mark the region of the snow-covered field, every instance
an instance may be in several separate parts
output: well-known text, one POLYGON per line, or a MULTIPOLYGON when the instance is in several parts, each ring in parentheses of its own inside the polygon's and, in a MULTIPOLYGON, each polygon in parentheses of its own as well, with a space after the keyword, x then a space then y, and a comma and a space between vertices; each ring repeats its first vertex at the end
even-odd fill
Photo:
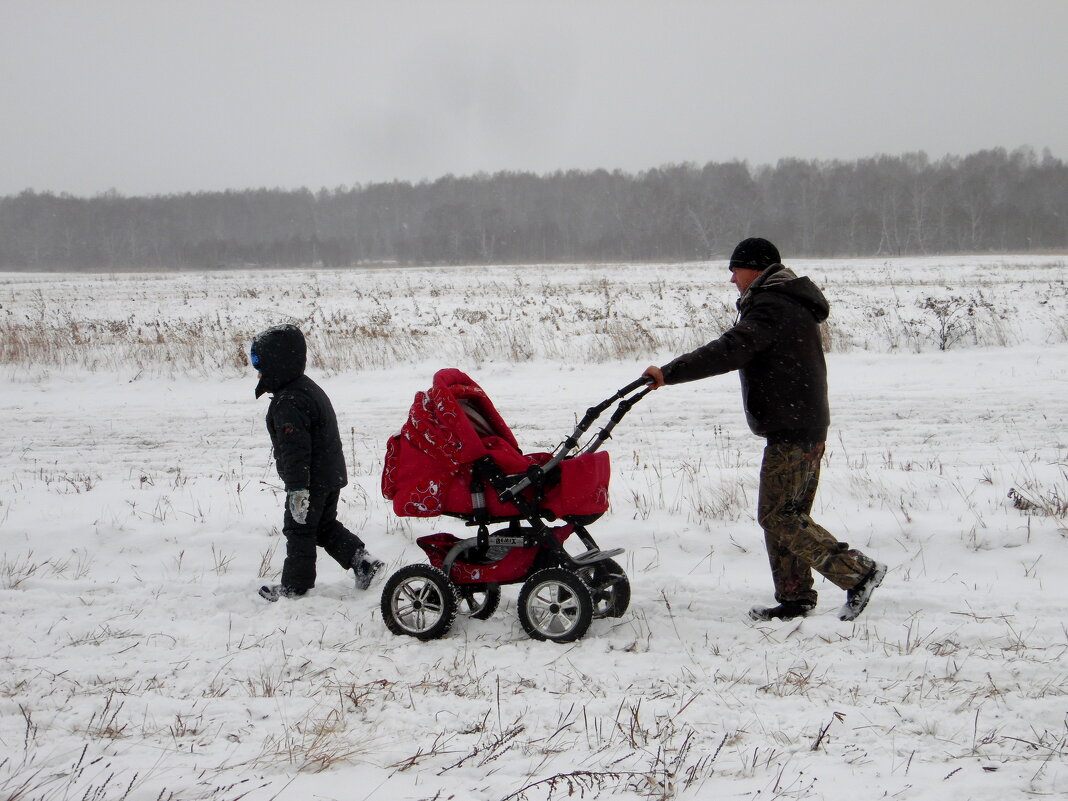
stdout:
POLYGON ((753 511, 761 443, 745 429, 734 375, 661 390, 634 408, 607 445, 613 457, 612 510, 590 529, 604 547, 623 547, 634 598, 624 618, 595 621, 585 638, 567 647, 528 640, 516 618, 514 586, 490 621, 459 619, 445 639, 425 643, 389 634, 377 609, 382 580, 364 594, 323 554, 318 585, 304 600, 265 604, 255 590, 282 567, 281 498, 245 353, 251 334, 283 319, 302 323, 316 356, 309 370, 334 399, 351 467, 340 516, 393 569, 423 559, 413 540, 435 530, 466 533, 455 520, 398 520, 378 491, 383 447, 437 367, 458 366, 480 381, 527 450, 551 450, 584 410, 655 364, 716 335, 730 320, 734 297, 723 265, 642 265, 93 276, 0 275, 0 416, 0 799, 496 800, 579 797, 682 799, 1001 799, 1068 795, 1068 268, 1067 257, 959 257, 948 259, 807 261, 790 264, 822 285, 832 303, 829 362, 833 421, 815 515, 829 529, 892 567, 867 612, 853 625, 835 618, 843 593, 823 583, 817 614, 798 623, 752 624, 744 615, 750 605, 770 600, 770 576, 753 511))

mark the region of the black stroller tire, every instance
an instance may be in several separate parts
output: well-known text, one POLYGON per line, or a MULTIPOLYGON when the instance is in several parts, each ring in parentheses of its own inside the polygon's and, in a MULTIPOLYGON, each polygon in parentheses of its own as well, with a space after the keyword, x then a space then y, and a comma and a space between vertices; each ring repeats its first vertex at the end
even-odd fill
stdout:
POLYGON ((381 601, 381 612, 386 626, 393 634, 412 636, 421 640, 439 639, 450 629, 458 610, 458 600, 455 587, 443 571, 430 565, 422 564, 412 564, 398 570, 388 579, 383 589, 381 601))
POLYGON ((501 590, 498 584, 486 584, 482 585, 465 585, 456 587, 459 600, 459 613, 467 617, 480 620, 489 619, 497 609, 501 600, 501 590))
POLYGON ((613 559, 607 559, 577 570, 578 575, 590 588, 594 604, 594 618, 610 617, 615 618, 621 617, 626 611, 631 599, 631 589, 629 580, 623 568, 613 559))
POLYGON ((586 633, 593 618, 593 601, 589 588, 578 575, 564 568, 554 567, 535 572, 523 583, 518 600, 518 615, 523 628, 532 639, 563 643, 575 641, 586 633))

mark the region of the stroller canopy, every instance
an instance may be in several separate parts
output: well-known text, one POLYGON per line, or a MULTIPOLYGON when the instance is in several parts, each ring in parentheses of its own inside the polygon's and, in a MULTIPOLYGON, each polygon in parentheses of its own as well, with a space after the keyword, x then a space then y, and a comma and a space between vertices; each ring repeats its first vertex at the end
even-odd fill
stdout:
POLYGON ((402 431, 402 436, 419 450, 444 466, 454 468, 474 462, 490 453, 485 438, 492 438, 516 451, 520 449, 516 439, 484 391, 474 380, 458 369, 449 368, 437 371, 430 391, 418 393, 402 431))

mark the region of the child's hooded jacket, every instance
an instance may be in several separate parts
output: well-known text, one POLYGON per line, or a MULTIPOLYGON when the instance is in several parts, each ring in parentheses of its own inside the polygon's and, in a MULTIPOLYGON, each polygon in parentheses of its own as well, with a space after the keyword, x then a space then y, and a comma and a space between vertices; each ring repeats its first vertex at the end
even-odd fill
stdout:
POLYGON ((256 398, 267 392, 273 395, 266 417, 266 424, 271 440, 278 473, 287 491, 295 489, 338 489, 347 485, 347 472, 335 412, 327 395, 314 381, 304 375, 306 363, 306 343, 302 332, 293 325, 282 325, 267 330, 256 336, 252 348, 259 362, 260 380, 255 390, 256 398))

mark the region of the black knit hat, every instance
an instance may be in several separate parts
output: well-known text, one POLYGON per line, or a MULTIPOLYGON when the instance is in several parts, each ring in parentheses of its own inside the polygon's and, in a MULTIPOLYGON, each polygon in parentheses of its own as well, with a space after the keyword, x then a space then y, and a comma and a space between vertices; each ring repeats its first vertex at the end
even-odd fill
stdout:
POLYGON ((746 239, 739 243, 732 254, 728 265, 729 269, 742 268, 758 270, 763 270, 772 265, 780 263, 781 257, 776 247, 769 241, 763 238, 755 237, 746 239))

